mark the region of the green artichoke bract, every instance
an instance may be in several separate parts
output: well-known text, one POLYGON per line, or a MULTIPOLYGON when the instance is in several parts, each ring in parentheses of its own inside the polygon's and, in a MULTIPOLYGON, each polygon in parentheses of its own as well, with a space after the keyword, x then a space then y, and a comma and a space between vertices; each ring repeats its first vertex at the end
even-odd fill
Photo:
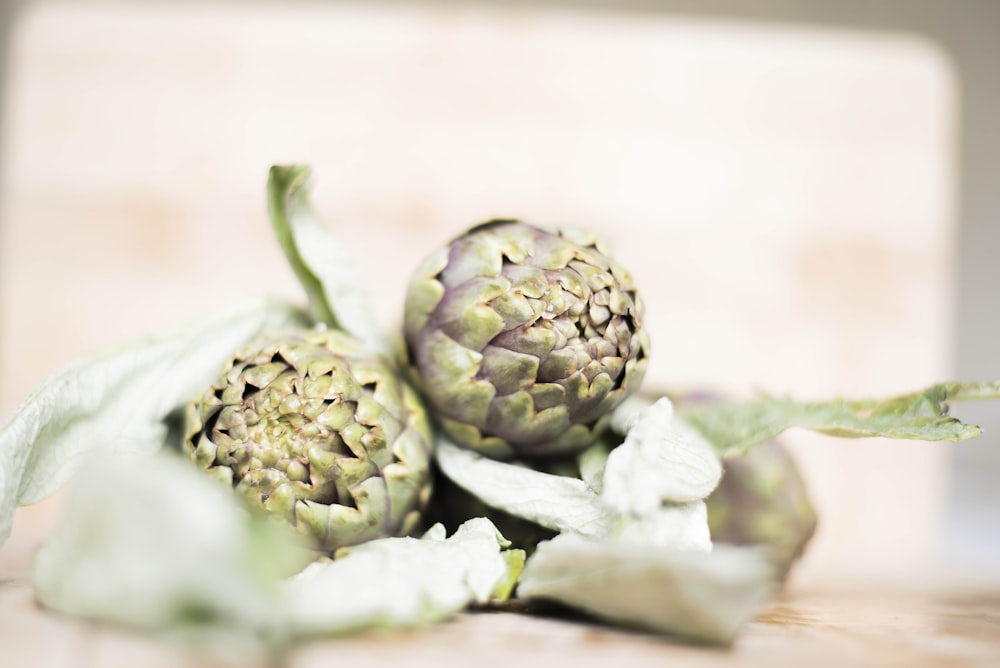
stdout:
POLYGON ((425 260, 413 277, 407 294, 404 323, 407 352, 416 380, 434 408, 444 430, 459 443, 493 457, 548 456, 580 451, 605 429, 610 411, 638 387, 647 367, 648 338, 642 323, 642 307, 630 274, 608 257, 592 235, 576 230, 549 231, 514 220, 497 220, 476 226, 425 260))
POLYGON ((416 393, 400 380, 391 362, 338 331, 310 331, 271 336, 237 354, 225 365, 219 381, 188 407, 185 447, 193 460, 257 505, 294 525, 318 550, 331 551, 377 538, 408 534, 415 528, 431 494, 429 424, 416 393))

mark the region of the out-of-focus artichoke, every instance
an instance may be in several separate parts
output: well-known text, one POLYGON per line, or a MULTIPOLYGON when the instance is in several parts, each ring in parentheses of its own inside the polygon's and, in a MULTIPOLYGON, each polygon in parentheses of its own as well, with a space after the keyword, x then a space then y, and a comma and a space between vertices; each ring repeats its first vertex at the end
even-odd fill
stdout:
POLYGON ((789 452, 778 441, 770 441, 761 444, 741 456, 724 460, 724 474, 719 486, 706 500, 710 530, 714 542, 759 546, 766 550, 782 577, 786 576, 794 563, 803 553, 816 530, 817 516, 808 496, 803 478, 789 452))
POLYGON ((228 483, 252 503, 291 523, 317 549, 329 552, 377 538, 407 534, 416 528, 430 495, 430 432, 426 415, 415 392, 402 382, 391 362, 338 331, 311 331, 271 336, 239 353, 225 365, 219 381, 188 407, 185 448, 197 464, 228 483))
POLYGON ((514 220, 494 220, 473 228, 425 260, 414 275, 407 294, 404 323, 408 357, 418 383, 430 401, 445 431, 457 442, 494 458, 548 456, 576 452, 590 443, 606 428, 610 411, 638 387, 647 367, 648 338, 642 323, 642 307, 629 273, 612 261, 589 233, 572 230, 549 231, 514 220))

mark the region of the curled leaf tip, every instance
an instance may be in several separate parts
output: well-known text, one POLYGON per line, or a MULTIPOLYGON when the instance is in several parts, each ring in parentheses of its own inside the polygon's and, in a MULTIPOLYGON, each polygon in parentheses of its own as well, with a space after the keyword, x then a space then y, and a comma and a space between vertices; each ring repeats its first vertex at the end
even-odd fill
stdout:
POLYGON ((352 255, 344 245, 321 224, 310 206, 309 197, 312 181, 312 170, 307 164, 275 165, 270 168, 268 183, 268 208, 275 235, 292 269, 307 295, 311 312, 315 320, 332 328, 343 330, 380 352, 385 352, 387 347, 371 313, 370 302, 364 288, 364 281, 352 255))
POLYGON ((269 172, 269 183, 274 184, 278 191, 290 194, 307 183, 311 177, 312 173, 310 165, 300 164, 278 165, 271 165, 269 172))

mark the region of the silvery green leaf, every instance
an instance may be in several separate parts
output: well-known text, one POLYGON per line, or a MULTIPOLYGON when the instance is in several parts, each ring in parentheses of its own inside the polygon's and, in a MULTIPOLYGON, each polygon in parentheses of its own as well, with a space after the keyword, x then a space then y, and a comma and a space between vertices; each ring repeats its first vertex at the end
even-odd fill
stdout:
POLYGON ((790 428, 803 428, 838 437, 880 437, 934 441, 962 441, 978 436, 981 430, 948 415, 948 402, 955 401, 1000 398, 1000 382, 948 383, 936 385, 919 392, 883 399, 848 400, 840 398, 821 402, 797 402, 789 399, 767 396, 744 402, 715 402, 681 407, 678 414, 693 425, 711 442, 722 457, 739 455, 755 445, 771 439, 790 428))
POLYGON ((506 573, 504 577, 497 581, 491 593, 491 600, 502 602, 506 601, 511 597, 523 571, 526 560, 526 552, 522 549, 505 549, 501 553, 506 565, 506 573))
POLYGON ((33 577, 37 598, 45 606, 68 614, 151 630, 203 633, 226 629, 237 635, 272 634, 280 627, 274 613, 280 579, 294 573, 312 558, 288 528, 243 510, 230 491, 182 460, 164 453, 140 460, 114 461, 86 467, 74 480, 66 512, 36 557, 33 577))
POLYGON ((613 448, 608 441, 601 439, 586 449, 576 457, 581 479, 595 492, 600 493, 602 488, 604 472, 608 456, 613 448))
POLYGON ((387 347, 374 319, 363 285, 361 274, 349 252, 318 220, 309 202, 312 171, 307 165, 276 166, 271 166, 268 183, 268 203, 273 229, 290 265, 306 292, 312 312, 316 320, 345 331, 377 350, 386 353, 387 347))
POLYGON ((162 446, 167 433, 164 417, 211 383, 225 360, 238 348, 263 331, 307 324, 305 314, 292 306, 270 299, 228 307, 218 314, 175 331, 78 361, 52 376, 30 396, 0 430, 0 544, 8 536, 16 504, 34 503, 56 490, 84 463, 100 458, 153 452, 162 446))
POLYGON ((655 403, 656 399, 646 394, 633 394, 627 398, 617 407, 612 411, 609 425, 612 431, 622 435, 626 434, 642 412, 647 409, 655 403))
POLYGON ((710 554, 672 549, 641 549, 628 540, 596 540, 572 534, 562 534, 540 545, 527 562, 518 590, 519 597, 555 600, 616 624, 664 633, 702 642, 725 644, 732 642, 741 628, 773 591, 774 579, 766 559, 752 550, 721 546, 710 554))
POLYGON ((508 572, 510 565, 500 551, 508 544, 489 520, 478 518, 466 522, 449 538, 443 538, 443 527, 435 528, 422 538, 385 538, 347 549, 334 560, 314 563, 290 581, 284 592, 283 617, 293 635, 327 635, 374 628, 418 627, 447 618, 473 603, 486 603, 498 585, 518 576, 508 572))
POLYGON ((580 479, 543 473, 524 467, 489 459, 470 450, 461 448, 442 436, 438 436, 435 452, 436 462, 448 478, 490 506, 556 531, 596 536, 609 534, 617 524, 615 515, 586 483, 580 479))
POLYGON ((688 503, 663 506, 646 515, 638 517, 631 517, 621 522, 616 534, 618 539, 635 543, 638 549, 649 549, 653 547, 663 547, 678 550, 708 553, 713 549, 709 528, 707 510, 704 500, 688 503))
POLYGON ((621 514, 643 516, 651 514, 666 502, 687 503, 705 498, 717 485, 722 473, 721 463, 710 443, 695 430, 675 417, 671 401, 665 397, 639 412, 632 420, 623 444, 609 453, 604 472, 601 499, 621 514))
MULTIPOLYGON (((938 400, 947 407, 948 402, 959 401, 988 400, 1000 398, 1000 381, 992 382, 953 382, 931 387, 919 394, 928 397, 942 397, 938 400)), ((901 400, 905 401, 908 397, 901 397, 896 401, 901 400)))
MULTIPOLYGON (((574 533, 597 538, 608 536, 641 542, 647 546, 665 546, 702 551, 711 550, 711 544, 704 502, 657 504, 637 512, 621 513, 606 502, 606 495, 597 493, 591 484, 579 479, 542 473, 523 466, 488 459, 470 450, 459 447, 439 436, 436 452, 438 465, 448 478, 474 495, 489 506, 556 531, 574 533)), ((594 446, 581 456, 581 470, 594 469, 589 475, 597 481, 602 471, 599 464, 608 457, 606 446, 594 446)), ((636 487, 624 486, 624 493, 633 493, 637 499, 657 498, 655 480, 651 492, 638 489, 639 484, 651 484, 638 474, 636 487)))

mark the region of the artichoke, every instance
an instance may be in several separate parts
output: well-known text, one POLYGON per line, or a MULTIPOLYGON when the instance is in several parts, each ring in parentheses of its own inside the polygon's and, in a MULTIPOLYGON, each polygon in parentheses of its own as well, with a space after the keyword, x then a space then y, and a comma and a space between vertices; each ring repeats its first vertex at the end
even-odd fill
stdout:
POLYGON ((411 280, 405 303, 404 330, 409 365, 446 433, 460 444, 495 458, 551 456, 579 451, 595 440, 607 426, 610 411, 638 388, 647 367, 648 338, 642 323, 642 308, 630 274, 610 259, 591 235, 575 230, 549 231, 514 220, 494 220, 475 227, 426 259, 411 280))
POLYGON ((805 483, 790 453, 777 441, 772 440, 761 444, 741 456, 724 460, 724 474, 719 486, 706 500, 710 530, 713 541, 739 545, 758 546, 766 550, 780 575, 785 578, 795 562, 804 552, 816 529, 817 517, 807 492, 805 483))
POLYGON ((401 381, 392 362, 338 331, 303 331, 268 337, 239 352, 225 365, 218 382, 188 407, 185 448, 197 465, 225 481, 253 504, 287 521, 317 549, 328 552, 376 538, 406 534, 415 529, 431 494, 429 422, 415 392, 401 381))

